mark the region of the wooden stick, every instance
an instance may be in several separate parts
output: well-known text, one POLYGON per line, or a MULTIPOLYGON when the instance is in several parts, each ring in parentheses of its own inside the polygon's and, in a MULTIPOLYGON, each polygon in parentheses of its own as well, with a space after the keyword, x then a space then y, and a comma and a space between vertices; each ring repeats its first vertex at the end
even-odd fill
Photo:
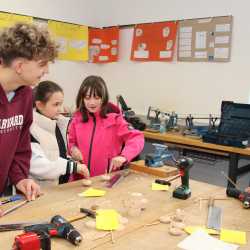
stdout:
POLYGON ((26 200, 24 200, 24 201, 6 210, 2 213, 2 216, 6 215, 17 209, 21 207, 30 201, 26 200))
POLYGON ((231 181, 233 180, 225 174, 224 171, 221 171, 221 173, 233 186, 240 190, 240 189, 235 182, 231 181))
POLYGON ((114 238, 113 231, 111 229, 110 233, 111 237, 111 241, 113 245, 115 243, 114 238))

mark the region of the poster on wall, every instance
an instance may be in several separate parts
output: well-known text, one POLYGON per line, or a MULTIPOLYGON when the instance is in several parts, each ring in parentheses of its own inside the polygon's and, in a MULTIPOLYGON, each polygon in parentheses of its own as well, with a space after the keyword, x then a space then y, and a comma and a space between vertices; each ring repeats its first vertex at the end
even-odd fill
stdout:
POLYGON ((138 61, 172 61, 173 57, 176 39, 177 25, 179 24, 176 22, 171 22, 165 22, 146 24, 139 24, 135 26, 134 31, 132 46, 131 55, 131 60, 138 61))
POLYGON ((179 22, 178 35, 178 50, 177 55, 178 61, 217 62, 226 62, 230 61, 231 50, 232 30, 232 24, 233 16, 224 16, 222 17, 215 17, 199 19, 185 20, 179 22))
POLYGON ((89 62, 96 63, 105 63, 114 62, 118 61, 118 57, 119 35, 119 28, 117 27, 111 27, 109 28, 89 28, 89 62))
POLYGON ((59 45, 59 54, 58 59, 62 60, 83 61, 87 61, 88 59, 88 26, 70 24, 68 23, 58 22, 49 20, 48 23, 48 27, 50 31, 59 45))
POLYGON ((0 12, 0 29, 12 26, 16 23, 20 22, 25 23, 32 23, 33 21, 33 17, 26 16, 13 14, 9 13, 6 13, 0 12))

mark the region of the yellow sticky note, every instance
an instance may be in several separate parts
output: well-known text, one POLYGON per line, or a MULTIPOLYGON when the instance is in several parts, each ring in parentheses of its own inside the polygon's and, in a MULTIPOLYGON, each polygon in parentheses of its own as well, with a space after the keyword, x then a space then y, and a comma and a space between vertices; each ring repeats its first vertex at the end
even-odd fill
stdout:
POLYGON ((191 234, 199 230, 202 230, 211 235, 218 235, 221 233, 218 231, 213 229, 209 229, 205 227, 199 226, 188 226, 184 228, 185 232, 188 232, 186 233, 191 234))
POLYGON ((231 243, 240 244, 246 244, 246 232, 240 231, 230 230, 222 229, 221 232, 220 236, 220 240, 231 243))
POLYGON ((87 189, 87 190, 83 192, 78 194, 79 196, 90 197, 96 197, 103 196, 107 193, 105 192, 107 191, 98 189, 91 188, 87 189))
POLYGON ((152 189, 152 190, 157 191, 157 190, 160 191, 165 191, 169 190, 169 186, 168 185, 164 185, 156 183, 152 183, 152 187, 151 185, 152 189))
POLYGON ((108 210, 97 210, 96 223, 96 229, 103 230, 115 230, 118 228, 119 224, 119 218, 118 220, 119 214, 115 211, 117 210, 110 209, 106 209, 108 210))

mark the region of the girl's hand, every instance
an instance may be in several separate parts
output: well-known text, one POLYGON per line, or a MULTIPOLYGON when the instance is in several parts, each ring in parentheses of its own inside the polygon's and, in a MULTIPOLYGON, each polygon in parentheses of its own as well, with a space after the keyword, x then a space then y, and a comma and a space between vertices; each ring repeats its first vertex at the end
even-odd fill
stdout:
POLYGON ((82 154, 80 150, 79 151, 78 147, 74 146, 71 148, 71 154, 72 158, 76 161, 82 162, 83 160, 82 154))
POLYGON ((127 160, 125 157, 121 156, 117 156, 113 158, 112 158, 109 169, 109 172, 113 172, 112 171, 120 168, 127 160))
POLYGON ((85 164, 82 164, 78 163, 77 166, 77 173, 82 175, 86 178, 88 179, 90 176, 90 174, 88 168, 85 164))

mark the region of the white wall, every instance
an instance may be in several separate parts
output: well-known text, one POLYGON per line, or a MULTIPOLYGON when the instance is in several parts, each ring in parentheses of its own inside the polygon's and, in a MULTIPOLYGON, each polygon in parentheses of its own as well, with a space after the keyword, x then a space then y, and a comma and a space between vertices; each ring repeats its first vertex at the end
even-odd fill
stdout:
POLYGON ((165 63, 161 62, 137 63, 129 61, 132 38, 132 29, 122 29, 120 33, 120 61, 116 63, 101 65, 63 61, 57 61, 51 68, 51 73, 45 78, 53 80, 61 84, 65 90, 66 104, 70 106, 74 103, 75 95, 83 78, 90 74, 101 74, 106 81, 110 90, 112 99, 118 94, 122 94, 133 109, 139 113, 145 113, 149 105, 156 106, 165 110, 174 110, 180 113, 197 113, 201 114, 214 113, 219 113, 221 100, 225 99, 248 103, 250 94, 249 74, 250 36, 249 14, 250 6, 249 0, 211 0, 207 1, 195 0, 157 0, 153 1, 147 0, 108 0, 104 1, 96 0, 34 0, 1 0, 0 10, 46 18, 94 26, 108 26, 120 24, 126 24, 155 21, 172 20, 187 18, 228 15, 232 13, 234 17, 232 58, 230 63, 185 63, 177 62, 165 63))
MULTIPOLYGON (((92 26, 96 26, 95 17, 92 12, 93 9, 91 1, 85 0, 73 0, 69 1, 65 0, 10 0, 1 0, 0 7, 0 11, 33 16, 46 19, 50 19, 92 26)), ((75 102, 76 94, 83 79, 90 74, 98 74, 98 67, 92 64, 58 60, 53 64, 51 65, 49 74, 45 76, 43 80, 52 80, 59 84, 63 87, 65 95, 65 105, 71 107, 75 102)))
POLYGON ((132 38, 132 29, 123 29, 120 33, 120 60, 118 63, 108 64, 100 66, 102 75, 108 82, 112 97, 119 93, 123 94, 129 105, 133 107, 138 113, 145 113, 149 105, 157 106, 162 109, 170 111, 174 110, 180 113, 208 114, 209 113, 220 114, 220 104, 223 99, 239 102, 248 102, 250 94, 250 81, 249 76, 250 68, 249 64, 250 48, 250 31, 249 18, 250 2, 246 0, 236 1, 238 0, 212 0, 208 1, 192 0, 187 1, 175 0, 157 0, 153 1, 131 0, 124 1, 110 0, 108 2, 112 7, 112 15, 105 14, 104 8, 107 4, 101 8, 103 14, 102 19, 106 26, 152 21, 169 20, 198 17, 202 17, 226 15, 232 14, 234 18, 231 62, 227 63, 191 63, 187 62, 183 63, 175 61, 171 63, 157 62, 138 63, 129 61, 132 38))

